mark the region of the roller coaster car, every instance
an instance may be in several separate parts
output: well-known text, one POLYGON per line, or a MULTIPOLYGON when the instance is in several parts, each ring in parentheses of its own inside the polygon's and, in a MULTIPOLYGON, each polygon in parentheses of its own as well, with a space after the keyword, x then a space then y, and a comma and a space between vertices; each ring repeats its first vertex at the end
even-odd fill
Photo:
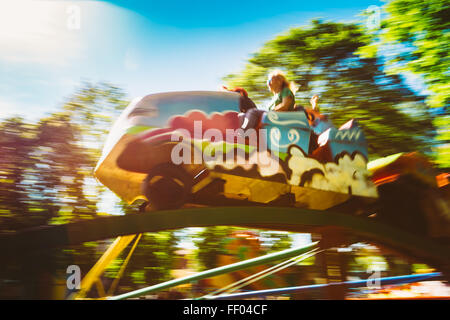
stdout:
POLYGON ((96 178, 130 204, 139 198, 150 202, 151 207, 158 209, 178 208, 187 203, 207 205, 248 204, 284 205, 317 209, 327 209, 356 197, 370 202, 377 198, 377 189, 370 179, 366 164, 368 156, 364 134, 355 121, 350 121, 338 129, 310 117, 307 112, 268 112, 263 115, 256 131, 242 132, 239 112, 242 108, 242 96, 234 92, 178 92, 154 94, 134 100, 123 112, 112 128, 99 162, 95 170, 96 178))

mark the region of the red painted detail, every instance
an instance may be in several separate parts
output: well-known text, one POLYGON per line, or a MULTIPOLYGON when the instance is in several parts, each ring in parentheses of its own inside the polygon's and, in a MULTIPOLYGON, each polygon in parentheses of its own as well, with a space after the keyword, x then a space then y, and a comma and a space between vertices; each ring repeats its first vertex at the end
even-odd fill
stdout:
POLYGON ((236 130, 240 128, 240 125, 237 112, 227 112, 223 114, 219 113, 215 113, 209 117, 204 113, 200 111, 192 111, 183 116, 175 116, 169 120, 169 127, 173 129, 184 129, 188 131, 191 135, 191 137, 201 139, 204 135, 207 130, 212 129, 218 130, 223 138, 227 137, 226 136, 226 130, 236 130), (202 125, 194 130, 195 122, 201 123, 202 125), (201 135, 200 137, 196 137, 193 135, 201 135))

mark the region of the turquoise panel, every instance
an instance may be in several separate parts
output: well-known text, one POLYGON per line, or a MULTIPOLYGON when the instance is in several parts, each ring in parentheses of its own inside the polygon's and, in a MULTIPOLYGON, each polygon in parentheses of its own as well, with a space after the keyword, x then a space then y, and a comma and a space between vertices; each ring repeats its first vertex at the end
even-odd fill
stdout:
POLYGON ((360 127, 355 127, 350 129, 345 129, 339 130, 335 128, 330 128, 328 139, 331 148, 333 159, 339 154, 343 152, 347 152, 351 154, 357 151, 364 155, 367 159, 368 157, 367 143, 363 132, 360 127))
POLYGON ((262 120, 263 127, 266 131, 267 143, 269 150, 286 153, 289 146, 294 144, 298 146, 307 154, 308 152, 311 131, 306 115, 302 112, 271 112, 266 113, 262 120))

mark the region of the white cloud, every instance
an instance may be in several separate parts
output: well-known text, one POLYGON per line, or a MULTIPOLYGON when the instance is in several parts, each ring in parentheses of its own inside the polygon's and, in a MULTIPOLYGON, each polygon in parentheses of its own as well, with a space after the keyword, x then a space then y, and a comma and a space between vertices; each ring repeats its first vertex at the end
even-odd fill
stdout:
MULTIPOLYGON (((74 14, 78 12, 68 8, 79 6, 76 2, 70 1, 71 2, 15 0, 7 0, 0 2, 0 61, 13 64, 16 63, 24 63, 59 66, 66 65, 79 56, 82 50, 81 33, 82 23, 79 29, 73 29, 74 14)), ((80 21, 82 21, 82 8, 80 7, 80 21)))
POLYGON ((0 119, 4 119, 11 116, 20 114, 20 111, 19 113, 15 104, 9 101, 4 100, 0 100, 0 119))

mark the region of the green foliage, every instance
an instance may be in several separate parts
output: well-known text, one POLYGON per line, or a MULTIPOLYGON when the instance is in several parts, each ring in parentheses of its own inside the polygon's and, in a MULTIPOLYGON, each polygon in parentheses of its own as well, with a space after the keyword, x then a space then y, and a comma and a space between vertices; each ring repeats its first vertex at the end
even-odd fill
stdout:
POLYGON ((97 214, 97 204, 100 200, 102 188, 93 182, 92 173, 100 155, 103 143, 114 119, 125 106, 124 93, 117 87, 103 83, 96 85, 87 83, 70 98, 60 111, 40 120, 37 124, 25 123, 21 118, 11 118, 0 123, 0 152, 2 156, 0 160, 0 231, 9 232, 28 227, 49 224, 60 224, 81 219, 89 219, 97 214))
POLYGON ((369 152, 372 157, 383 156, 402 151, 410 151, 417 150, 429 153, 429 143, 435 134, 432 120, 425 108, 422 97, 415 95, 402 81, 401 76, 385 73, 382 62, 375 57, 365 58, 358 52, 372 40, 361 26, 353 24, 326 22, 315 20, 310 26, 292 29, 268 42, 250 59, 242 72, 226 76, 224 80, 231 86, 241 86, 248 89, 250 97, 260 103, 271 95, 266 86, 266 77, 270 70, 275 68, 284 70, 289 79, 300 86, 296 96, 297 104, 308 106, 309 97, 316 93, 321 94, 321 111, 330 115, 332 121, 338 126, 353 118, 357 119, 363 128, 369 144, 369 152))
POLYGON ((391 61, 398 67, 397 71, 409 71, 422 76, 432 93, 427 101, 431 107, 441 107, 449 104, 450 76, 450 61, 447 56, 450 48, 450 5, 449 1, 431 0, 393 0, 388 3, 385 9, 388 15, 384 24, 384 31, 381 35, 382 44, 401 44, 402 50, 391 50, 392 57, 391 61))
POLYGON ((49 217, 46 216, 47 212, 43 213, 43 207, 37 207, 28 194, 27 185, 24 183, 26 170, 32 166, 33 161, 30 155, 36 140, 36 136, 35 127, 27 124, 20 118, 11 118, 0 124, 0 152, 2 155, 0 161, 0 230, 15 230, 27 225, 40 224, 44 223, 49 217))
MULTIPOLYGON (((133 254, 122 278, 120 281, 120 287, 131 287, 135 288, 139 285, 145 284, 146 286, 170 280, 173 276, 169 273, 173 269, 173 265, 178 242, 178 238, 173 230, 154 233, 147 233, 143 234, 133 254)), ((106 276, 112 278, 116 277, 120 267, 128 252, 126 250, 118 261, 107 269, 106 276)))
POLYGON ((436 118, 434 121, 435 126, 438 128, 437 133, 436 140, 438 141, 438 145, 436 147, 436 155, 437 153, 436 162, 439 166, 446 168, 450 168, 450 115, 446 114, 436 118))
POLYGON ((429 93, 426 99, 426 104, 431 108, 443 108, 443 112, 438 115, 433 123, 438 130, 438 134, 435 139, 436 143, 435 154, 437 164, 443 167, 450 167, 450 146, 448 136, 450 125, 448 109, 450 102, 450 61, 448 54, 450 47, 450 2, 438 0, 391 0, 385 7, 387 16, 382 25, 382 29, 379 35, 380 39, 376 46, 386 56, 389 67, 389 72, 395 74, 412 73, 420 77, 429 93))
MULTIPOLYGON (((244 251, 249 249, 244 247, 236 252, 227 252, 226 248, 225 248, 228 242, 233 240, 233 232, 237 232, 240 230, 247 230, 242 228, 221 226, 214 226, 205 228, 197 234, 195 243, 198 249, 197 252, 197 258, 200 264, 201 270, 205 270, 217 267, 219 266, 218 256, 222 254, 236 254, 239 260, 242 256, 246 256, 244 251)), ((285 232, 269 231, 251 230, 260 240, 261 247, 257 251, 261 250, 261 254, 266 254, 291 248, 292 244, 292 238, 290 234, 285 232)))
MULTIPOLYGON (((61 224, 84 219, 91 219, 97 215, 97 204, 100 200, 103 189, 92 179, 92 173, 101 152, 102 145, 113 120, 127 103, 121 90, 108 84, 92 84, 86 83, 59 110, 35 123, 27 123, 22 119, 17 117, 4 120, 0 124, 0 202, 0 233, 11 233, 27 228, 52 224, 61 224)), ((42 253, 21 254, 0 272, 0 278, 16 281, 26 287, 23 291, 29 299, 44 298, 40 290, 46 290, 52 286, 51 280, 38 282, 40 278, 49 275, 59 276, 65 279, 66 275, 63 271, 68 265, 77 264, 84 270, 89 270, 102 253, 103 244, 95 243, 42 253), (40 261, 34 271, 23 269, 36 261, 40 261)), ((0 297, 9 293, 1 290, 0 297)))
POLYGON ((129 102, 126 98, 123 90, 113 85, 106 83, 93 84, 86 81, 68 100, 63 107, 63 110, 69 114, 72 122, 78 126, 83 134, 82 141, 84 147, 88 149, 93 162, 92 166, 94 166, 101 154, 102 148, 113 122, 119 115, 122 110, 127 106, 129 102))
POLYGON ((284 232, 268 231, 261 231, 260 236, 262 239, 262 246, 267 247, 267 254, 269 253, 276 252, 291 248, 293 241, 292 236, 288 233, 284 232))
POLYGON ((218 255, 225 253, 223 250, 225 243, 226 238, 230 235, 233 230, 238 230, 238 228, 229 227, 221 226, 215 226, 213 227, 207 227, 197 234, 195 243, 198 248, 197 254, 197 258, 200 264, 201 270, 205 270, 214 268, 219 266, 218 263, 218 255))
POLYGON ((55 114, 41 121, 37 124, 25 124, 19 119, 15 118, 4 121, 2 125, 0 145, 0 151, 4 155, 1 166, 0 201, 1 214, 0 228, 4 230, 12 230, 55 222, 64 222, 79 218, 95 215, 95 204, 90 201, 83 192, 85 174, 82 167, 86 165, 86 154, 84 149, 77 144, 79 133, 76 126, 72 125, 66 114, 55 114))

